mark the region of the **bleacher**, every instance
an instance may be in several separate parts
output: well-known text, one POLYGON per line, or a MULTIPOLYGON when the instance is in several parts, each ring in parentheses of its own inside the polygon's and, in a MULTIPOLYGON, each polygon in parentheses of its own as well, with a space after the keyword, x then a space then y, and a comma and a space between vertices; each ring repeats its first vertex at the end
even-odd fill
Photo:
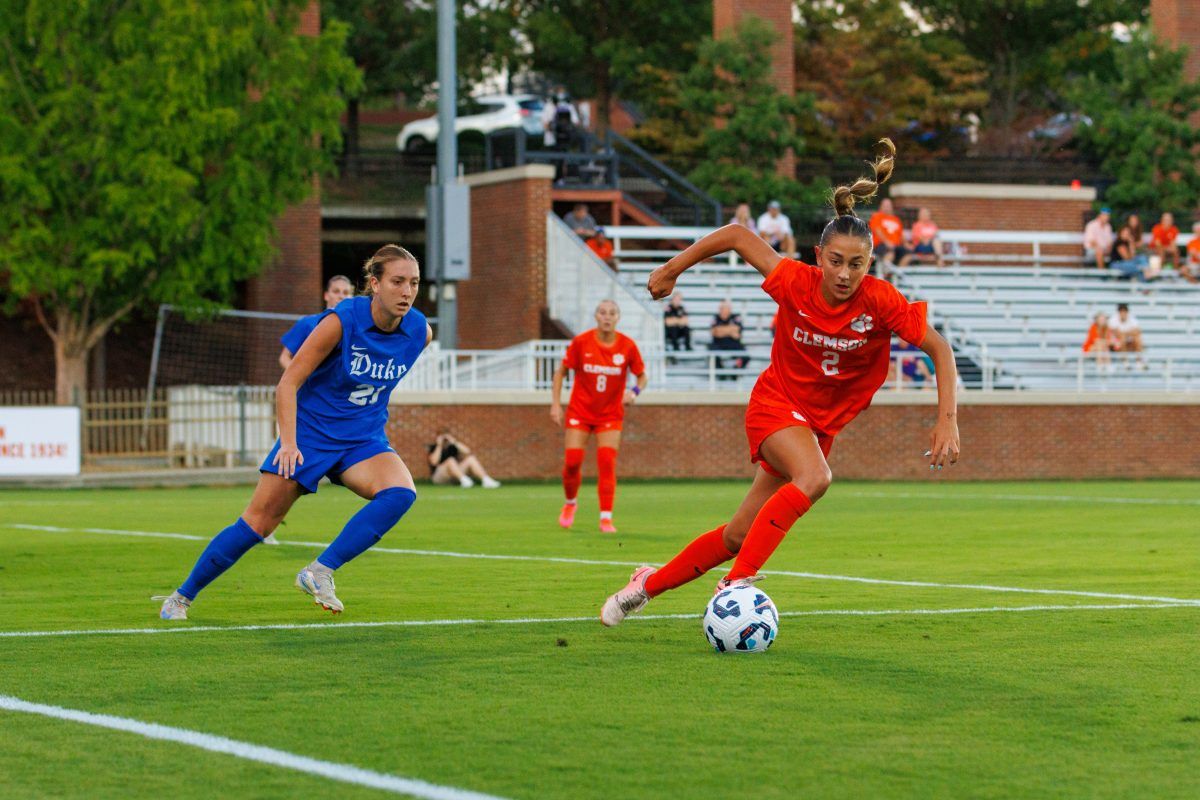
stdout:
MULTIPOLYGON (((1132 390, 1200 390, 1200 286, 1169 278, 1146 284, 1120 279, 1109 273, 1083 267, 1081 256, 1064 255, 1062 246, 1080 242, 1074 234, 1019 232, 943 231, 950 253, 943 268, 918 266, 901 269, 894 280, 908 297, 929 302, 931 319, 955 347, 967 386, 987 389, 1101 391, 1132 390), (1115 353, 1107 367, 1081 352, 1081 345, 1094 315, 1101 311, 1115 317, 1117 303, 1128 303, 1142 326, 1145 351, 1141 359, 1115 353), (1017 241, 1028 246, 1028 252, 1000 255, 972 254, 966 246, 986 252, 986 242, 1011 245, 1017 241)), ((710 340, 709 326, 721 300, 730 299, 745 325, 744 340, 752 359, 747 371, 755 376, 768 358, 774 303, 760 288, 761 280, 754 270, 731 256, 722 256, 691 268, 677 283, 690 317, 694 351, 705 354, 710 340)), ((650 272, 679 250, 647 249, 651 236, 684 245, 704 234, 708 229, 611 227, 622 279, 632 286, 643 287, 650 272)))

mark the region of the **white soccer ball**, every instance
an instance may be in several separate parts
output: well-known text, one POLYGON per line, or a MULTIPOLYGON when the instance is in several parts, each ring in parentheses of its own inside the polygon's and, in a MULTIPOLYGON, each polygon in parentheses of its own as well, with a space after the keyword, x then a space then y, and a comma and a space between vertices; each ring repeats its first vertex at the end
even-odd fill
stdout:
POLYGON ((773 601, 761 590, 752 586, 742 585, 729 588, 716 594, 707 606, 703 621, 704 632, 710 644, 719 652, 763 652, 769 648, 776 638, 779 624, 778 613, 773 601))

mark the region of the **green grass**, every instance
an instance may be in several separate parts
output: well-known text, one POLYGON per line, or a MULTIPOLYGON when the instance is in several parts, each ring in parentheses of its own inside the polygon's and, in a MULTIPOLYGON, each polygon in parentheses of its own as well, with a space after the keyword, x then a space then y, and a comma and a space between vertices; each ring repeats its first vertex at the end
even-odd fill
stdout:
MULTIPOLYGON (((695 619, 637 620, 610 631, 593 622, 243 631, 0 639, 0 694, 206 732, 384 772, 513 798, 866 797, 1200 797, 1200 607, 873 616, 785 616, 777 643, 765 656, 714 655, 695 619)), ((767 569, 862 577, 1186 598, 1200 598, 1200 512, 1193 483, 840 484, 793 530, 767 569), (1181 501, 1137 504, 1099 502, 1114 497, 1181 501)), ((0 631, 165 627, 148 597, 176 587, 203 546, 202 542, 13 528, 14 523, 211 535, 237 516, 248 489, 0 492, 0 631)), ((733 510, 746 487, 739 483, 625 483, 619 492, 617 537, 593 531, 594 499, 588 486, 575 531, 557 530, 558 490, 551 486, 514 486, 491 492, 425 488, 413 512, 381 544, 393 548, 660 563, 733 510)), ((46 718, 0 711, 0 797, 378 797, 383 793, 168 743, 46 718)), ((348 610, 335 622, 593 616, 604 596, 625 583, 628 567, 369 552, 339 573, 339 593, 348 610)), ((889 585, 775 575, 761 584, 782 611, 947 609, 1141 602, 1081 596, 889 585)), ((290 584, 315 548, 260 546, 198 599, 188 626, 330 622, 290 584)), ((298 504, 279 538, 326 542, 359 504, 348 492, 330 487, 298 504)), ((715 574, 653 601, 646 614, 701 613, 715 574)))

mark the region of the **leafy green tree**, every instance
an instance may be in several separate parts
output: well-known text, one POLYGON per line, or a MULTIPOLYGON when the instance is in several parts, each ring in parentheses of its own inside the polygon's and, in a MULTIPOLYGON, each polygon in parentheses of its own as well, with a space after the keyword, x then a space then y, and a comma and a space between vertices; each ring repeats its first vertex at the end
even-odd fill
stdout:
POLYGON ((978 60, 966 54, 962 45, 942 33, 923 31, 899 0, 846 0, 833 7, 825 0, 799 0, 801 18, 795 33, 795 64, 797 90, 813 94, 817 114, 803 118, 810 153, 840 154, 867 151, 882 137, 889 136, 903 147, 905 130, 929 136, 928 149, 942 149, 955 140, 954 131, 967 125, 970 115, 981 113, 989 98, 985 89, 986 71, 978 60))
POLYGON ((228 298, 236 283, 257 273, 271 256, 277 215, 313 191, 313 176, 331 167, 330 151, 337 147, 344 93, 358 89, 358 74, 344 52, 346 28, 332 23, 316 38, 297 34, 297 21, 308 0, 207 0, 203 2, 148 0, 132 3, 0 0, 0 279, 6 283, 5 310, 27 302, 54 343, 58 402, 72 402, 86 386, 87 355, 104 333, 136 307, 166 302, 193 306, 228 298))
POLYGON ((1103 170, 1117 180, 1106 190, 1105 203, 1129 209, 1189 210, 1200 205, 1200 128, 1194 123, 1200 113, 1200 81, 1187 81, 1185 69, 1186 51, 1171 49, 1143 32, 1121 47, 1117 53, 1115 74, 1109 76, 1094 74, 1076 79, 1068 94, 1073 103, 1092 120, 1092 125, 1080 127, 1079 136, 1083 150, 1101 161, 1103 170))
POLYGON ((989 101, 983 122, 997 134, 995 145, 1012 151, 1017 141, 1017 123, 1023 114, 1053 109, 1072 74, 1112 70, 1114 40, 1111 27, 1117 23, 1132 25, 1146 20, 1149 0, 987 0, 911 0, 908 4, 928 25, 960 41, 968 53, 987 66, 989 101))

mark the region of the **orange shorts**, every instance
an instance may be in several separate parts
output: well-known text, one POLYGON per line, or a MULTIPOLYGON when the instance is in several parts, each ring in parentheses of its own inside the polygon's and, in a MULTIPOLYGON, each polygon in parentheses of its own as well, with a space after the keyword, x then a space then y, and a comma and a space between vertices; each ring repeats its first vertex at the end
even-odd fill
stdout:
POLYGON ((564 419, 564 427, 568 429, 579 430, 589 433, 599 433, 611 431, 622 431, 622 419, 614 419, 596 422, 582 419, 576 416, 572 416, 569 410, 564 419))
POLYGON ((799 410, 752 401, 746 410, 745 423, 751 462, 758 464, 768 473, 777 477, 787 477, 782 475, 762 458, 760 449, 765 439, 777 431, 790 427, 806 427, 816 436, 818 445, 824 456, 828 457, 835 437, 812 429, 806 414, 799 410))

